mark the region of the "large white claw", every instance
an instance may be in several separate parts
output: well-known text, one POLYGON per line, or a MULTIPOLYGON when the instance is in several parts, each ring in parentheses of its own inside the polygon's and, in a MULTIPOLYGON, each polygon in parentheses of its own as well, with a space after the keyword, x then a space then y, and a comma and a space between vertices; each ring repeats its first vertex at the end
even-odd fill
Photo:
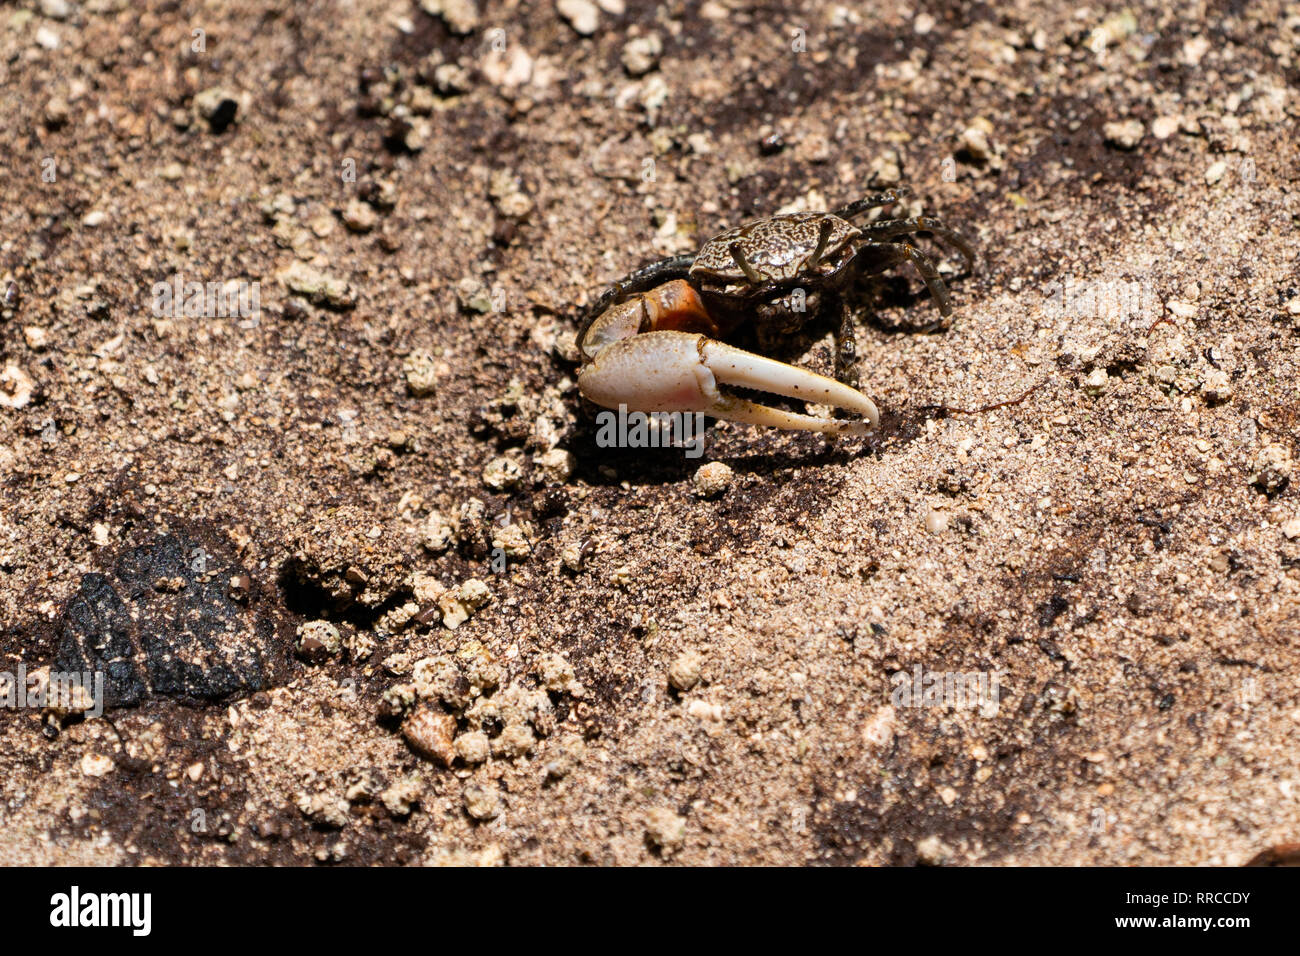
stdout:
POLYGON ((866 434, 878 426, 879 412, 870 399, 851 387, 808 370, 760 356, 695 333, 675 331, 656 331, 635 335, 607 346, 579 373, 579 389, 590 401, 608 408, 626 407, 641 412, 702 412, 713 417, 787 429, 801 429, 833 434, 866 434), (865 421, 827 419, 785 411, 721 393, 718 384, 738 386, 846 409, 864 417, 865 421))

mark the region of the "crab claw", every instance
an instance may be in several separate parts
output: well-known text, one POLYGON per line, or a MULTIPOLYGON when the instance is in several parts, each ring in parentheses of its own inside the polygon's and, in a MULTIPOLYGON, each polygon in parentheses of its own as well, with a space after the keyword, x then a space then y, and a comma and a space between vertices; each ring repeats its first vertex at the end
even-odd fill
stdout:
POLYGON ((654 331, 632 336, 606 346, 579 374, 579 389, 590 401, 608 408, 623 406, 641 412, 701 412, 713 417, 787 429, 798 429, 834 434, 866 434, 878 425, 879 413, 871 400, 853 388, 820 374, 742 350, 700 334, 678 331, 654 331), (846 409, 864 417, 865 421, 828 419, 776 409, 721 392, 719 385, 737 386, 846 409))

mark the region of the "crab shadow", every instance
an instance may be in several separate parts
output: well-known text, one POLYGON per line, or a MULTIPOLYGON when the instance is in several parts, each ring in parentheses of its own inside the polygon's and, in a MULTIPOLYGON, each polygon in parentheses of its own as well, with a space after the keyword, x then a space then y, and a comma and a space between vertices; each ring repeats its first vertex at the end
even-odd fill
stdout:
POLYGON ((602 410, 585 404, 570 447, 578 461, 574 476, 594 487, 640 487, 671 484, 689 480, 700 466, 708 462, 722 462, 739 474, 772 477, 786 476, 803 469, 842 465, 865 456, 881 456, 906 446, 920 436, 926 419, 933 416, 933 409, 909 408, 882 411, 879 429, 867 437, 837 437, 805 432, 783 432, 722 423, 708 417, 701 435, 701 454, 688 455, 687 447, 603 447, 596 441, 599 430, 594 416, 602 410), (718 425, 728 430, 720 435, 718 425))

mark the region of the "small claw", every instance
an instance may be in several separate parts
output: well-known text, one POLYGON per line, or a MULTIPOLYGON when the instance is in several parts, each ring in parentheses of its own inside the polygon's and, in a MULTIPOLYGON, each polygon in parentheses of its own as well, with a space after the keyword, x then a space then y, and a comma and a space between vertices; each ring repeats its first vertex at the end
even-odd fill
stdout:
POLYGON ((788 429, 802 429, 834 434, 865 434, 878 426, 879 414, 871 400, 853 388, 817 373, 741 350, 700 334, 675 331, 655 331, 632 336, 610 344, 579 373, 579 388, 589 400, 608 408, 624 407, 645 412, 701 412, 717 418, 788 429), (784 411, 723 393, 717 385, 733 385, 843 408, 864 416, 866 421, 828 419, 784 411))
POLYGON ((674 280, 663 284, 646 293, 637 294, 607 309, 588 324, 580 338, 580 346, 588 360, 592 360, 612 343, 639 334, 660 330, 672 330, 718 334, 718 329, 709 316, 695 289, 684 280, 674 280))

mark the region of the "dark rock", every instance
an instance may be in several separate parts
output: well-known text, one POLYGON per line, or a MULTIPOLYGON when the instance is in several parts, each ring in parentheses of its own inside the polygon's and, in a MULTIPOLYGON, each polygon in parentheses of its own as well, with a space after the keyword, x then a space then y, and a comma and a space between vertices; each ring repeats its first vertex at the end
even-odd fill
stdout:
POLYGON ((277 640, 275 623, 265 608, 258 608, 250 575, 231 558, 214 553, 211 546, 174 534, 165 534, 121 552, 108 573, 86 573, 77 594, 67 604, 60 626, 54 668, 59 671, 103 671, 105 707, 128 706, 154 695, 194 702, 216 700, 257 691, 275 684, 287 668, 287 642, 277 640), (231 596, 231 578, 250 582, 239 601, 231 596))

